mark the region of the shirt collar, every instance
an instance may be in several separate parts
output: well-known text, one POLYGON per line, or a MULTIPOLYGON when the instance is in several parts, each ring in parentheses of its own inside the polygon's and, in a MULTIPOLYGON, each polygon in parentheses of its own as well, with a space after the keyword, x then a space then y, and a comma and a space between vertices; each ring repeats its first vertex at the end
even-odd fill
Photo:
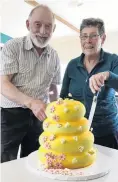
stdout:
MULTIPOLYGON (((24 48, 27 50, 32 50, 30 49, 34 48, 33 44, 31 40, 30 35, 27 35, 27 36, 24 42, 24 48)), ((51 51, 51 49, 49 45, 47 45, 44 50, 43 53, 44 54, 48 54, 49 55, 51 51)))
POLYGON ((27 35, 27 36, 24 41, 24 48, 27 50, 31 50, 33 47, 32 41, 31 40, 30 35, 27 35))
POLYGON ((51 49, 49 45, 47 45, 44 50, 43 53, 44 54, 50 55, 51 51, 51 49))
POLYGON ((103 62, 105 59, 105 53, 101 47, 100 56, 99 62, 103 62))
MULTIPOLYGON (((77 58, 77 67, 83 67, 83 60, 85 55, 86 54, 82 53, 79 58, 78 60, 77 58)), ((100 56, 99 62, 103 62, 104 60, 104 52, 102 48, 101 47, 100 56)))

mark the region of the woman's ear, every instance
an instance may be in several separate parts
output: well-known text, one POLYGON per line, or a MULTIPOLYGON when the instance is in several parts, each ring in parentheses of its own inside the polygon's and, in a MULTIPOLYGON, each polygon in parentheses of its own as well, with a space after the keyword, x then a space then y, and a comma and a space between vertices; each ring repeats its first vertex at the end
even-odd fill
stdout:
POLYGON ((106 34, 103 34, 102 37, 102 43, 103 45, 106 39, 106 34))

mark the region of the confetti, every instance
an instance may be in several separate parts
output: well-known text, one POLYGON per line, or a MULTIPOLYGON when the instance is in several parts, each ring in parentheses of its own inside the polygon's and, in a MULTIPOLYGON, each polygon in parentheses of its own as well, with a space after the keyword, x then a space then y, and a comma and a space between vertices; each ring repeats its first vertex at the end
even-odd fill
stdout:
POLYGON ((45 148, 47 149, 51 149, 51 146, 47 141, 44 145, 45 148))
POLYGON ((76 129, 81 132, 82 130, 82 126, 80 126, 76 129))
POLYGON ((44 124, 44 128, 48 128, 49 127, 49 123, 47 122, 45 123, 44 124))
POLYGON ((63 126, 66 128, 70 127, 70 123, 69 122, 65 122, 67 123, 63 126))
POLYGON ((74 110, 77 110, 75 111, 79 110, 79 106, 77 104, 75 107, 74 105, 74 110))
POLYGON ((50 141, 52 141, 57 137, 53 134, 49 137, 50 141))
POLYGON ((79 152, 83 152, 84 148, 84 146, 79 146, 78 150, 79 148, 79 152))
POLYGON ((55 115, 53 117, 54 120, 59 121, 59 116, 55 115))
POLYGON ((63 137, 61 140, 62 145, 63 144, 67 142, 66 141, 63 137))
POLYGON ((58 105, 62 104, 63 103, 63 99, 61 98, 59 98, 56 103, 58 105))
POLYGON ((42 139, 43 142, 46 142, 48 138, 47 136, 43 136, 42 139))
POLYGON ((55 110, 55 107, 53 105, 50 109, 50 111, 52 114, 55 110))
POLYGON ((66 113, 70 110, 68 108, 64 108, 64 113, 66 113))
POLYGON ((76 141, 78 141, 78 137, 77 136, 73 136, 73 139, 76 141))
POLYGON ((66 158, 64 154, 60 154, 59 157, 59 159, 63 161, 64 159, 65 161, 65 157, 66 158))
POLYGON ((78 162, 77 158, 73 158, 72 161, 73 165, 74 164, 78 162))
POLYGON ((60 128, 63 126, 60 124, 56 124, 57 127, 60 128))

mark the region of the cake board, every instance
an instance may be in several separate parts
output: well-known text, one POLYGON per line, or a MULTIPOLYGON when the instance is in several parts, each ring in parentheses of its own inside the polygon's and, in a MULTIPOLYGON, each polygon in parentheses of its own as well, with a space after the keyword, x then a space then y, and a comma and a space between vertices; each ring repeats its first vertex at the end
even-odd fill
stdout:
POLYGON ((109 157, 102 153, 98 151, 97 154, 97 158, 95 162, 91 165, 87 167, 79 169, 75 169, 73 170, 69 169, 59 170, 60 169, 54 170, 45 170, 42 166, 38 159, 38 151, 36 151, 32 153, 26 158, 26 165, 28 170, 36 175, 43 176, 41 177, 46 177, 54 180, 73 181, 84 181, 96 179, 104 176, 110 172, 111 168, 111 157, 109 157))

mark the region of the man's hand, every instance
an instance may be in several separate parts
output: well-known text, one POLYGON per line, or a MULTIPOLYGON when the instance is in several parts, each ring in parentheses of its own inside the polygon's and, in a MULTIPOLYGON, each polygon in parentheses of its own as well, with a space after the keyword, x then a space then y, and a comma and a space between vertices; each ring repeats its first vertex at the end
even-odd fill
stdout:
POLYGON ((33 99, 33 98, 28 96, 21 92, 11 83, 11 79, 13 75, 6 75, 4 76, 0 76, 1 80, 1 91, 2 95, 3 95, 9 99, 19 104, 24 105, 30 109, 31 109, 34 114, 39 120, 43 121, 46 117, 45 113, 46 105, 47 104, 45 104, 40 100, 33 99), (10 93, 9 91, 10 89, 10 93))
POLYGON ((31 100, 30 103, 27 104, 27 107, 31 109, 35 116, 41 121, 45 120, 46 118, 45 110, 46 108, 46 104, 44 103, 40 100, 31 100))
POLYGON ((94 75, 90 77, 89 82, 89 86, 92 92, 95 93, 96 91, 100 91, 102 86, 103 86, 105 81, 109 78, 109 72, 105 71, 107 72, 102 72, 94 75))

